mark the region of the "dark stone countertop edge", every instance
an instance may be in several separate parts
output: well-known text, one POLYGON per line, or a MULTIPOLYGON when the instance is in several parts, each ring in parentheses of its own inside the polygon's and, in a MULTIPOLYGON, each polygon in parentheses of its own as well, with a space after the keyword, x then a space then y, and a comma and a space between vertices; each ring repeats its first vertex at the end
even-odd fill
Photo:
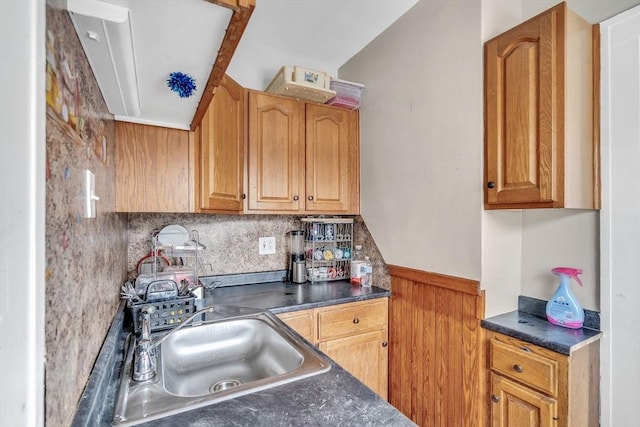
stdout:
POLYGON ((599 339, 603 333, 596 330, 584 328, 578 330, 566 328, 551 324, 546 320, 525 312, 514 311, 482 320, 480 324, 483 328, 515 338, 564 355, 570 356, 572 352, 599 339))
MULTIPOLYGON (((125 352, 125 342, 128 334, 124 327, 124 320, 125 316, 123 303, 116 314, 102 346, 91 374, 79 403, 72 423, 73 427, 84 426, 110 426, 112 422, 116 396, 125 352)), ((308 303, 271 308, 268 310, 275 314, 372 299, 390 296, 390 291, 379 288, 375 288, 374 292, 370 294, 336 298, 328 298, 308 303)), ((377 411, 400 425, 415 425, 387 402, 377 396, 357 380, 353 379, 350 383, 351 387, 362 388, 361 392, 366 392, 375 395, 367 398, 368 404, 373 403, 377 411)), ((348 377, 353 377, 337 365, 332 364, 332 370, 320 376, 325 376, 343 373, 348 377)), ((199 413, 205 416, 215 409, 207 407, 208 411, 204 408, 188 411, 191 417, 199 413)), ((378 422, 369 420, 365 425, 383 425, 378 422)), ((232 399, 240 403, 242 398, 232 399)), ((296 386, 294 382, 288 386, 296 386)))
POLYGON ((391 292, 387 290, 383 290, 376 293, 357 296, 340 298, 318 302, 307 303, 291 306, 286 306, 269 309, 272 313, 277 314, 324 307, 334 305, 368 300, 387 297, 391 297, 391 292))

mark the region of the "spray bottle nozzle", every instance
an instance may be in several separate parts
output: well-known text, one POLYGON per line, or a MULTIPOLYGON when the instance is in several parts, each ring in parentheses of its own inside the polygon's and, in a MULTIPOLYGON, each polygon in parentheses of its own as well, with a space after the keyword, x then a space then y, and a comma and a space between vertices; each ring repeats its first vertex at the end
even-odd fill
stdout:
POLYGON ((581 269, 572 268, 568 267, 556 267, 551 270, 552 272, 553 273, 559 276, 565 276, 574 278, 580 286, 583 286, 581 281, 578 275, 583 273, 583 270, 581 269))

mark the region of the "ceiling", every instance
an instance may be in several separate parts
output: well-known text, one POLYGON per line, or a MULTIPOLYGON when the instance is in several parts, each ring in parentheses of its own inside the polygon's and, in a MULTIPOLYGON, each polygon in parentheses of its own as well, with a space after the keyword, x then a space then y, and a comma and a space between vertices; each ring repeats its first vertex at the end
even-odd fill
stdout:
MULTIPOLYGON (((231 16, 231 11, 203 0, 67 0, 67 7, 111 113, 119 120, 185 129, 189 128, 231 16), (196 89, 192 97, 182 98, 168 88, 166 81, 170 73, 180 71, 195 79, 196 89)), ((300 65, 337 76, 337 69, 413 6, 419 0, 256 0, 256 6, 227 72, 243 86, 263 90, 282 65, 300 65)))

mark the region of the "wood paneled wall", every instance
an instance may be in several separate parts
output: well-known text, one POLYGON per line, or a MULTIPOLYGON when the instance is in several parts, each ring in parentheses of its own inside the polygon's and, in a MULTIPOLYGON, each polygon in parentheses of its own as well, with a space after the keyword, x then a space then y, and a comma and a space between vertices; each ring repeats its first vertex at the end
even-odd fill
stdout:
POLYGON ((485 411, 482 402, 482 393, 484 386, 485 360, 480 322, 484 315, 484 294, 477 281, 448 276, 397 266, 389 265, 392 291, 389 324, 389 402, 420 426, 446 427, 479 426, 484 424, 485 411))

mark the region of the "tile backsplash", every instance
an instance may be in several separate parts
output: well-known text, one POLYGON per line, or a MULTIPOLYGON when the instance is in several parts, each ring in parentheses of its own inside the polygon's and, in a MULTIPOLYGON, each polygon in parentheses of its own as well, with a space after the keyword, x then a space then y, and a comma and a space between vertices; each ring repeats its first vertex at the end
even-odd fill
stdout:
MULTIPOLYGON (((288 269, 288 231, 301 228, 300 216, 282 215, 246 215, 238 216, 228 215, 180 214, 129 214, 129 233, 128 268, 130 276, 134 276, 137 262, 151 251, 151 235, 154 230, 159 230, 170 224, 179 224, 190 230, 197 230, 202 244, 207 248, 198 255, 201 267, 199 272, 201 276, 279 270, 288 269), (276 253, 272 255, 258 255, 258 237, 276 237, 276 253)), ((361 217, 354 217, 354 244, 362 244, 364 253, 370 256, 374 269, 374 285, 389 290, 390 281, 386 266, 371 235, 361 217)))

